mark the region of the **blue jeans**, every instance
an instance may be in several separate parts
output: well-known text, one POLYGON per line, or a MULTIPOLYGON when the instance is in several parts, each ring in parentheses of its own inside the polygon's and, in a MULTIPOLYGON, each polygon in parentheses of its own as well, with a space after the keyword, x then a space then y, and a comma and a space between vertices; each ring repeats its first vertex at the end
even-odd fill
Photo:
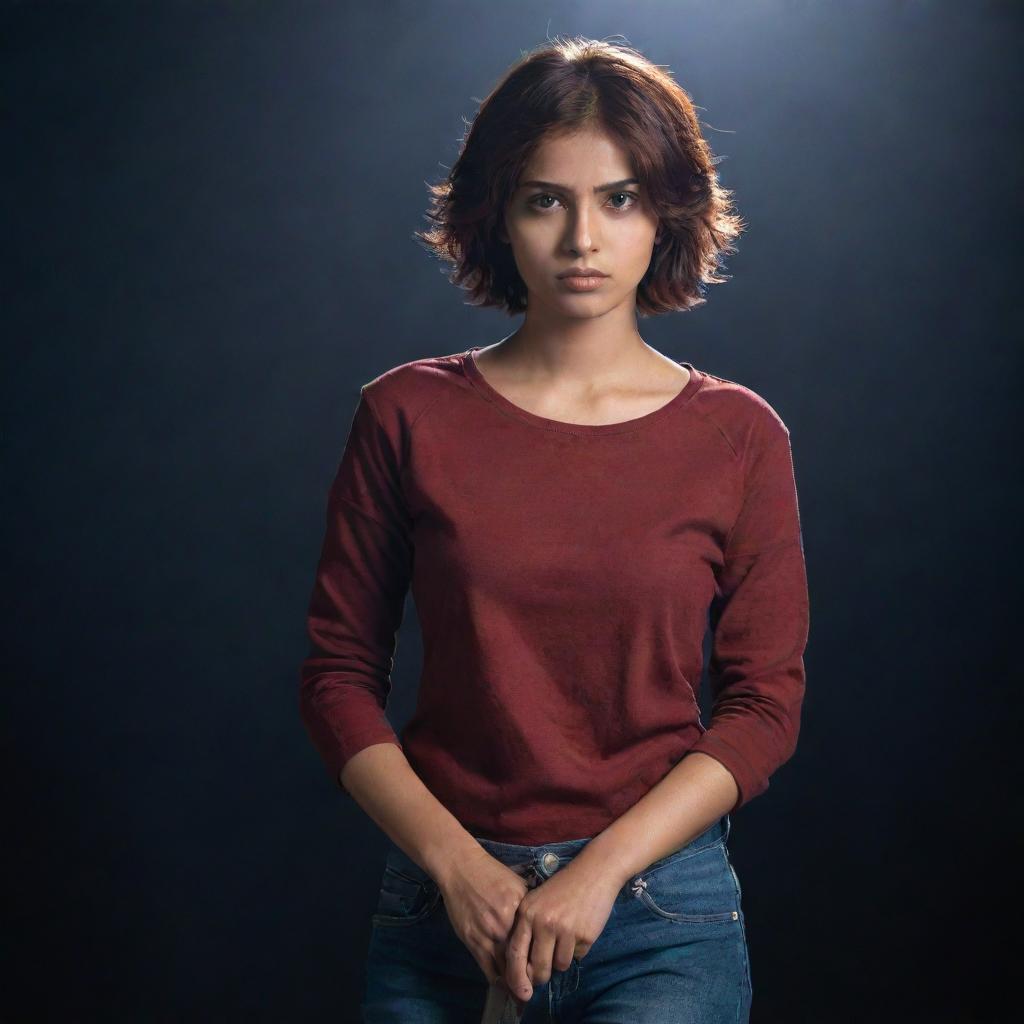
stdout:
MULTIPOLYGON (((574 959, 567 971, 552 970, 551 980, 536 987, 522 1017, 522 1024, 685 1024, 745 1024, 749 1021, 752 987, 739 880, 728 856, 729 815, 725 815, 689 844, 650 865, 621 888, 603 932, 584 957, 574 959)), ((390 843, 373 924, 366 966, 366 992, 361 1006, 364 1024, 480 1024, 489 986, 478 964, 452 928, 437 883, 394 844, 390 843)), ((586 838, 525 847, 476 837, 481 846, 511 869, 534 872, 538 885, 574 858, 591 840, 586 838)))

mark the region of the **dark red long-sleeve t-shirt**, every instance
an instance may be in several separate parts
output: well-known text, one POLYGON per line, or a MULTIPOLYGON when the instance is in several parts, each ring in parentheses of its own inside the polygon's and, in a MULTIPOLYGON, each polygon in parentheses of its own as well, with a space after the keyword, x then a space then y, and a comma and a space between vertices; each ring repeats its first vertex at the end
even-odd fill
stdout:
POLYGON ((807 584, 789 431, 774 409, 752 390, 684 363, 691 379, 675 398, 651 413, 618 424, 580 425, 548 419, 514 405, 488 383, 472 358, 477 346, 465 352, 405 362, 363 385, 327 505, 326 528, 308 612, 311 648, 300 672, 300 713, 333 781, 351 756, 373 743, 395 742, 430 790, 473 835, 525 845, 595 836, 633 805, 691 751, 709 754, 731 771, 740 792, 733 811, 768 789, 770 775, 795 752, 805 685, 804 656, 809 624, 807 584), (415 713, 399 739, 385 715, 399 626, 410 586, 422 630, 424 659, 415 713), (709 674, 715 704, 706 726, 697 703, 708 614, 714 634, 709 674))

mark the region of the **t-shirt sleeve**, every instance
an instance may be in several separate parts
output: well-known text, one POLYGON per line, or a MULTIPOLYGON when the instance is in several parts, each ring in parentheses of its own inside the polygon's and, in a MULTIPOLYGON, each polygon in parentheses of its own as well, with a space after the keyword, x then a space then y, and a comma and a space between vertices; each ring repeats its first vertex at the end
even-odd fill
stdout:
POLYGON ((347 793, 339 778, 342 767, 357 753, 369 745, 386 742, 403 747, 385 714, 395 651, 411 574, 413 551, 411 524, 401 485, 401 442, 398 416, 380 418, 364 385, 355 411, 344 451, 328 495, 325 530, 305 626, 312 647, 300 670, 300 710, 305 726, 332 779, 347 793))
POLYGON ((765 419, 747 449, 742 507, 725 544, 724 559, 710 611, 713 642, 708 674, 714 706, 708 728, 690 752, 700 751, 720 761, 733 775, 740 792, 732 813, 768 788, 770 775, 795 753, 805 686, 804 654, 809 632, 809 604, 805 562, 789 430, 774 416, 765 419))

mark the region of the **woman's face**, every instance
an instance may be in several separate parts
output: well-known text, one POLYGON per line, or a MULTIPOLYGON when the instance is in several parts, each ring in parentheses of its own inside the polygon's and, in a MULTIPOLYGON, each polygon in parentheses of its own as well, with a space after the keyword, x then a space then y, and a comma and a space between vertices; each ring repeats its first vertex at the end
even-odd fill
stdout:
POLYGON ((635 304, 635 290, 648 269, 660 224, 641 192, 627 153, 612 137, 596 129, 588 129, 543 140, 525 167, 505 211, 505 230, 499 236, 511 245, 517 268, 529 292, 529 308, 548 307, 565 315, 590 317, 602 314, 628 300, 635 304), (574 267, 594 268, 607 274, 593 289, 578 292, 557 276, 574 267))

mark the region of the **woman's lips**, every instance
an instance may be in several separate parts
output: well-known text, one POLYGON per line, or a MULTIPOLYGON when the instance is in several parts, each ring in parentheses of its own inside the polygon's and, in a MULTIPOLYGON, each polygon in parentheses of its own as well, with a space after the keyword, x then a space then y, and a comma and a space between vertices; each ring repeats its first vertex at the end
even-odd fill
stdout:
POLYGON ((579 276, 574 277, 571 276, 558 279, 570 290, 582 292, 594 290, 600 286, 606 278, 598 276, 581 277, 579 276))

